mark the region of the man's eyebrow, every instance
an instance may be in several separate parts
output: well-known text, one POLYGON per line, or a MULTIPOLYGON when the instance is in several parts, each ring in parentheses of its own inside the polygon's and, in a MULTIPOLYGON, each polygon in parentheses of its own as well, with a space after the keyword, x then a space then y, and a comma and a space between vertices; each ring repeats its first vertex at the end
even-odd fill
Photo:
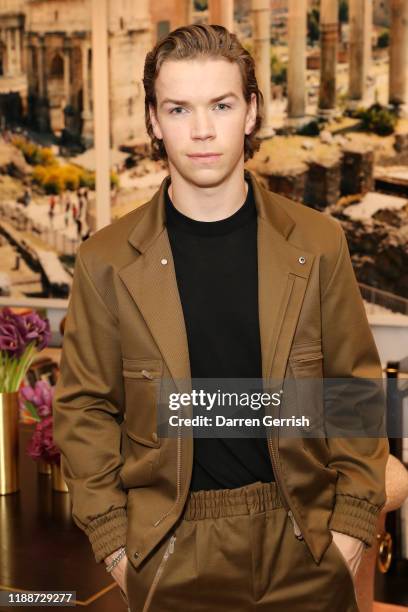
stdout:
MULTIPOLYGON (((210 100, 210 103, 218 102, 222 99, 229 97, 233 97, 237 99, 239 99, 239 97, 233 92, 228 92, 210 100)), ((162 106, 167 103, 171 103, 179 105, 188 105, 189 103, 188 101, 182 100, 177 100, 166 98, 161 102, 160 106, 162 106)))

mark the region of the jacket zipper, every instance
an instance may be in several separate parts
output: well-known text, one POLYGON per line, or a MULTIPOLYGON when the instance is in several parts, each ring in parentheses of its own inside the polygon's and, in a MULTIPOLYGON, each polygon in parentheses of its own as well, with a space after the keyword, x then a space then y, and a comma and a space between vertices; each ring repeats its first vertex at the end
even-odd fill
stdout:
POLYGON ((176 498, 174 503, 167 512, 158 519, 153 525, 155 527, 159 525, 173 510, 179 501, 181 493, 181 447, 182 449, 181 442, 181 426, 180 423, 178 427, 177 450, 177 471, 176 494, 176 498))
POLYGON ((152 582, 145 601, 142 612, 148 612, 154 592, 157 586, 159 580, 169 556, 171 554, 174 552, 174 543, 177 535, 173 534, 170 539, 169 543, 161 560, 152 582))
MULTIPOLYGON (((287 501, 287 493, 286 488, 280 476, 280 470, 278 462, 276 459, 275 451, 273 447, 271 439, 267 431, 268 448, 270 455, 272 466, 279 489, 280 488, 283 504, 290 519, 293 525, 294 534, 299 540, 303 540, 303 536, 300 528, 287 501)), ((290 274, 291 279, 291 283, 289 283, 289 277, 285 292, 284 301, 285 306, 284 310, 285 312, 294 283, 294 278, 292 274, 290 274)))
POLYGON ((278 463, 276 460, 275 450, 273 449, 272 441, 267 433, 268 445, 272 466, 274 470, 275 476, 282 491, 282 500, 288 515, 293 525, 294 534, 299 540, 303 540, 303 536, 300 528, 286 499, 286 493, 287 493, 280 475, 278 467, 278 463))
MULTIPOLYGON (((181 424, 178 427, 177 452, 177 467, 176 498, 174 503, 167 512, 158 519, 153 525, 155 527, 159 525, 173 510, 174 507, 179 501, 181 493, 181 448, 182 448, 181 441, 181 424)), ((274 449, 269 435, 267 435, 268 446, 272 465, 275 475, 277 481, 280 486, 281 490, 286 492, 286 490, 282 480, 280 477, 280 473, 274 449)), ((286 494, 283 492, 282 500, 288 515, 293 525, 294 533, 298 539, 302 540, 303 536, 300 528, 286 500, 286 494)))

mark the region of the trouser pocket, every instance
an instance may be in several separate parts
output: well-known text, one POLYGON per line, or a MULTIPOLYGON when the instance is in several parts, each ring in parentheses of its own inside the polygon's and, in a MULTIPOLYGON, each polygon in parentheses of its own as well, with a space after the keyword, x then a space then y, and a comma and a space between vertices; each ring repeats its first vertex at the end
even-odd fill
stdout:
POLYGON ((166 564, 169 557, 174 551, 174 548, 176 537, 174 533, 171 536, 167 546, 154 576, 148 592, 146 598, 143 608, 143 612, 148 612, 155 591, 157 587, 166 564))
POLYGON ((355 582, 355 578, 348 564, 341 551, 333 539, 330 546, 334 554, 337 559, 338 563, 348 577, 353 589, 355 599, 357 600, 356 586, 355 582))
MULTIPOLYGON (((119 586, 120 595, 125 602, 129 610, 129 601, 127 596, 126 595, 124 590, 119 586)), ((125 568, 125 572, 124 583, 127 590, 127 577, 129 565, 129 561, 127 558, 127 563, 125 568)))
POLYGON ((119 589, 121 596, 127 605, 128 605, 128 600, 126 596, 124 591, 119 587, 119 589))

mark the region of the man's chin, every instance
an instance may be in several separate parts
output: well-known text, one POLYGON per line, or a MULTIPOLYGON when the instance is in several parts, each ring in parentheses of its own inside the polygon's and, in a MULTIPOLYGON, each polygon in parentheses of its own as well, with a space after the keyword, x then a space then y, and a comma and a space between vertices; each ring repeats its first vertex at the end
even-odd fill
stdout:
POLYGON ((201 169, 198 171, 189 173, 185 175, 187 180, 196 185, 202 187, 208 187, 215 186, 221 183, 225 180, 226 174, 225 169, 215 168, 211 169, 201 169))

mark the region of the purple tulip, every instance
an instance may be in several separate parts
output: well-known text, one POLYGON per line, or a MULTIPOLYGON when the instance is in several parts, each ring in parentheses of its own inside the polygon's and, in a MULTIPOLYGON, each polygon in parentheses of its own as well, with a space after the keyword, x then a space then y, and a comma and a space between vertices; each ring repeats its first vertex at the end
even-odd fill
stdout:
POLYGON ((38 350, 40 350, 47 346, 51 336, 50 326, 48 318, 42 319, 37 312, 31 312, 17 316, 17 325, 24 342, 27 346, 31 342, 35 341, 38 350))
POLYGON ((33 388, 31 385, 27 385, 20 388, 20 395, 23 401, 23 402, 28 401, 32 403, 36 409, 37 413, 40 418, 45 418, 52 414, 52 401, 55 387, 50 385, 46 380, 37 380, 33 388))
MULTIPOLYGON (((24 351, 25 346, 22 337, 16 324, 11 322, 5 321, 0 318, 0 350, 5 351, 8 353, 10 357, 17 357, 21 356, 24 351)), ((1 312, 0 315, 1 318, 1 312)))
POLYGON ((38 460, 42 459, 50 463, 54 463, 58 465, 60 461, 60 452, 53 440, 53 418, 52 415, 41 420, 41 422, 37 423, 33 434, 27 446, 27 452, 33 460, 38 460))
POLYGON ((0 310, 0 350, 7 352, 10 357, 16 358, 21 357, 25 349, 30 343, 34 342, 38 350, 42 350, 48 344, 51 337, 51 331, 48 317, 44 319, 39 316, 37 312, 30 312, 23 314, 15 314, 9 307, 5 307, 0 310))

